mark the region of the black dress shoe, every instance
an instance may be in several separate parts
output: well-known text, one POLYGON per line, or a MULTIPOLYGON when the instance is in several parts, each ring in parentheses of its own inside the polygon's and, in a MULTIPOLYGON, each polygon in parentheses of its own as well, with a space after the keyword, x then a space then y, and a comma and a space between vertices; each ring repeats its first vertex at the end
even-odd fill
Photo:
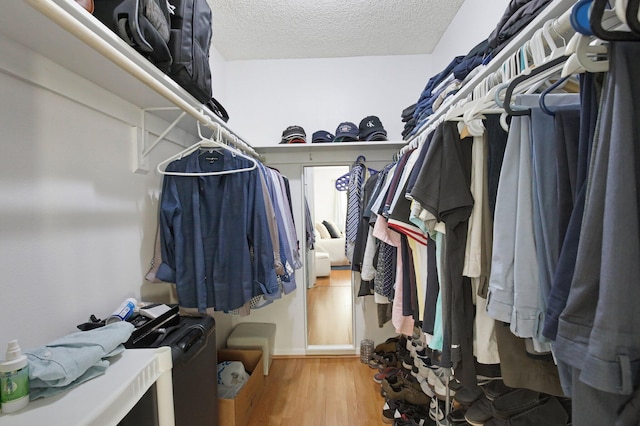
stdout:
POLYGON ((560 402, 554 397, 549 397, 546 401, 535 407, 519 414, 515 415, 509 419, 509 426, 525 426, 534 425, 557 426, 566 426, 568 423, 569 416, 560 402))
POLYGON ((507 419, 538 406, 545 402, 549 399, 549 395, 544 394, 539 392, 522 388, 520 388, 505 394, 495 399, 492 403, 492 412, 494 417, 502 419, 507 419))

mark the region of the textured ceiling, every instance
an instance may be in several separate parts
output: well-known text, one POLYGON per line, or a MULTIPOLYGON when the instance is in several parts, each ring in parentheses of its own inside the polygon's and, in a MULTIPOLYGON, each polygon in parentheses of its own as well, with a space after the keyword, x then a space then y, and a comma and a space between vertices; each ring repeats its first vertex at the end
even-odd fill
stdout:
POLYGON ((422 54, 431 52, 464 0, 242 0, 208 0, 212 8, 214 23, 213 45, 226 60, 320 58, 337 57, 422 54))

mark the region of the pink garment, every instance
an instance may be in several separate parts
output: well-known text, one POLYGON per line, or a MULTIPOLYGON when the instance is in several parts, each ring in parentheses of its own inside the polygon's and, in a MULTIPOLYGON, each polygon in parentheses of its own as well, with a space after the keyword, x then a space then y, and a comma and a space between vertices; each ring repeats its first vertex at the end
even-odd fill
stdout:
MULTIPOLYGON (((402 270, 403 264, 401 256, 397 256, 395 290, 392 313, 392 323, 395 328, 396 333, 398 333, 410 336, 413 334, 414 320, 412 316, 404 316, 402 313, 402 270)), ((379 215, 376 220, 373 232, 373 236, 386 243, 395 247, 400 248, 401 242, 401 235, 392 229, 388 228, 386 219, 379 215)))

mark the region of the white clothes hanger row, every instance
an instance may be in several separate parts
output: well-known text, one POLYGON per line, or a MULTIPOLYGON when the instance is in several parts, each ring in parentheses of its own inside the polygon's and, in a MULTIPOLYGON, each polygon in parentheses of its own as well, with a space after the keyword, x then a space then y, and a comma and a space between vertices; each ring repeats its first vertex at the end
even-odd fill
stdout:
POLYGON ((197 124, 198 130, 198 134, 201 140, 158 164, 157 168, 157 172, 163 175, 182 176, 211 176, 231 174, 254 170, 259 165, 256 159, 229 145, 229 143, 242 146, 243 145, 236 136, 229 132, 217 123, 213 123, 215 130, 211 137, 205 137, 202 133, 201 124, 198 120, 197 124), (180 160, 196 151, 219 149, 223 149, 231 152, 233 156, 238 156, 247 159, 251 162, 251 166, 238 169, 234 169, 212 172, 169 172, 164 169, 167 165, 176 160, 180 160))
MULTIPOLYGON (((447 120, 463 121, 468 124, 479 118, 484 118, 484 114, 503 112, 506 108, 511 116, 519 108, 511 104, 504 107, 502 98, 506 89, 510 100, 514 94, 534 92, 542 85, 554 80, 564 80, 579 73, 590 72, 608 72, 607 43, 591 35, 580 34, 572 21, 577 5, 556 19, 545 22, 541 28, 535 32, 531 38, 495 72, 491 74, 475 87, 468 101, 457 105, 446 113, 447 120), (568 30, 567 22, 572 26, 568 30)), ((606 10, 601 20, 602 26, 607 30, 627 30, 619 18, 620 10, 606 10)), ((503 113, 501 124, 507 130, 506 117, 503 113)), ((624 0, 618 0, 615 8, 623 8, 627 5, 621 5, 624 0)))
POLYGON ((408 141, 408 146, 403 147, 400 151, 400 155, 412 146, 418 145, 418 139, 425 140, 424 133, 429 133, 444 120, 453 121, 463 121, 464 113, 471 108, 485 113, 504 112, 492 101, 496 86, 513 78, 529 65, 540 64, 546 59, 561 56, 568 39, 572 33, 572 28, 570 20, 570 11, 575 2, 574 0, 553 0, 551 4, 522 31, 488 63, 477 67, 478 72, 469 78, 469 82, 462 86, 456 94, 446 98, 441 106, 428 120, 408 141), (478 105, 480 98, 486 98, 488 105, 478 105))
MULTIPOLYGON (((474 88, 468 101, 451 108, 445 114, 447 120, 470 122, 479 118, 484 118, 484 114, 493 113, 501 113, 505 110, 498 100, 503 90, 516 78, 529 73, 539 67, 557 60, 565 54, 566 46, 566 38, 574 32, 567 24, 570 14, 570 10, 559 17, 545 22, 518 50, 504 61, 501 67, 487 76, 474 88)), ((527 81, 525 85, 519 88, 518 92, 535 90, 545 78, 543 77, 532 81, 527 81)))

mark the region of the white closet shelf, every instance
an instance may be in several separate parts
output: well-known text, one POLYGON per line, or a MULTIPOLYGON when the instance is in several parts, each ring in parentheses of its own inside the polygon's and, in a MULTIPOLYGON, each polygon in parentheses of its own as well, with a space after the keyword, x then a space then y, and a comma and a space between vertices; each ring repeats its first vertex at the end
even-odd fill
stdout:
MULTIPOLYGON (((131 47, 96 18, 87 12, 73 0, 17 0, 4 3, 3 12, 0 16, 0 34, 96 85, 118 98, 143 111, 151 110, 152 114, 168 122, 172 121, 183 111, 206 126, 213 127, 220 125, 243 142, 248 143, 212 112, 169 77, 131 47)), ((46 80, 48 71, 45 64, 35 63, 31 69, 18 68, 6 71, 26 80, 46 80)), ((182 121, 176 126, 191 134, 196 133, 193 121, 182 121)), ((25 59, 19 56, 16 63, 25 59)), ((77 84, 82 88, 82 81, 77 84)))
POLYGON ((0 423, 4 426, 28 426, 49 424, 54 425, 78 425, 97 426, 116 425, 134 406, 137 402, 155 382, 157 386, 158 412, 160 426, 174 426, 173 396, 171 372, 172 366, 171 350, 168 346, 157 349, 135 349, 127 350, 113 359, 105 374, 90 380, 72 389, 53 396, 32 401, 25 409, 13 414, 0 414, 0 423))
POLYGON ((407 141, 382 141, 360 142, 357 141, 353 142, 327 143, 307 143, 281 144, 270 146, 258 146, 254 148, 261 154, 278 153, 290 150, 293 152, 307 152, 311 153, 316 152, 320 152, 328 150, 335 152, 340 152, 360 147, 366 147, 367 151, 376 150, 376 147, 382 150, 387 150, 390 148, 398 148, 405 145, 407 141))
POLYGON ((277 163, 293 163, 300 162, 305 163, 312 161, 326 162, 328 164, 340 162, 344 160, 351 162, 355 161, 354 152, 358 153, 358 150, 362 148, 361 154, 365 154, 368 160, 374 160, 391 161, 393 154, 397 153, 402 147, 406 145, 406 141, 373 141, 369 142, 351 142, 329 143, 281 144, 270 146, 263 146, 255 147, 255 150, 264 157, 268 164, 270 161, 270 156, 278 159, 277 163), (287 154, 287 161, 282 161, 283 154, 287 154))
POLYGON ((106 89, 117 96, 141 108, 150 108, 174 106, 177 105, 158 92, 159 86, 165 86, 193 107, 199 108, 202 106, 171 79, 127 44, 92 15, 88 13, 72 0, 21 0, 8 2, 0 19, 0 32, 12 39, 78 75, 106 89), (126 62, 130 62, 148 75, 147 81, 142 81, 120 66, 126 62), (54 13, 58 16, 70 16, 81 26, 74 28, 54 21, 55 17, 48 17, 43 13, 54 13), (89 39, 77 33, 82 27, 86 28, 89 39), (155 89, 148 84, 159 84, 155 89))

